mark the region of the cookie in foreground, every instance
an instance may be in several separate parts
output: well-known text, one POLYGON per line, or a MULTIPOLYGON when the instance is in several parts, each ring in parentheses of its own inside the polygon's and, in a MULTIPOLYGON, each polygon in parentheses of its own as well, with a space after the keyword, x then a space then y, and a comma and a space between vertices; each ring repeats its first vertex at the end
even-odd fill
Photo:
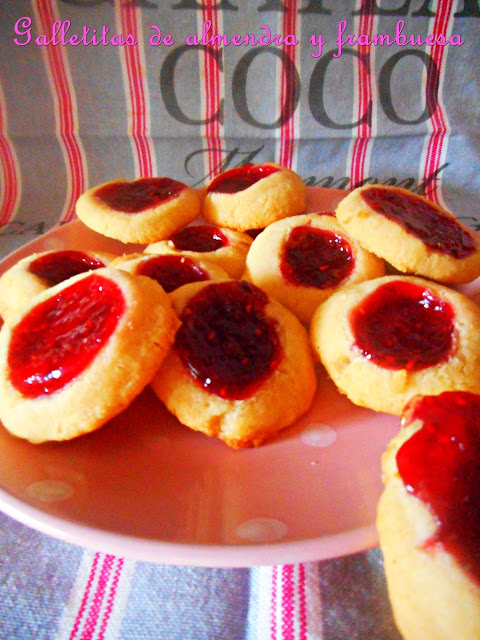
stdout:
POLYGON ((151 380, 174 339, 178 320, 171 307, 169 297, 158 284, 149 278, 129 274, 119 270, 106 268, 77 276, 39 295, 14 324, 5 323, 0 332, 0 418, 7 429, 15 435, 37 443, 53 440, 67 440, 97 429, 127 406, 151 380))
POLYGON ((480 396, 466 392, 451 391, 436 396, 416 397, 405 409, 401 432, 393 439, 382 459, 383 475, 385 487, 378 506, 377 526, 383 555, 389 596, 397 626, 406 640, 479 640, 480 633, 480 396))
POLYGON ((167 177, 156 177, 152 178, 140 178, 133 181, 117 180, 99 185, 82 194, 76 204, 76 213, 85 225, 104 236, 116 239, 126 243, 151 243, 167 238, 175 231, 187 225, 197 217, 201 208, 201 199, 197 191, 178 181, 167 177))
POLYGON ((299 418, 310 407, 316 388, 316 377, 307 333, 296 317, 254 285, 246 281, 230 281, 225 282, 187 284, 171 294, 173 305, 182 323, 173 346, 152 382, 154 391, 181 423, 193 429, 218 438, 234 448, 257 446, 299 418))
POLYGON ((480 235, 464 225, 451 213, 426 198, 397 187, 378 185, 368 185, 354 190, 339 203, 336 212, 338 220, 364 248, 383 258, 401 272, 415 274, 446 283, 467 283, 480 276, 480 235))
POLYGON ((480 308, 464 295, 445 286, 419 278, 406 276, 386 276, 342 288, 319 306, 313 317, 310 330, 313 347, 338 389, 356 404, 381 412, 400 414, 406 403, 415 395, 436 395, 444 391, 458 389, 480 393, 480 308))
POLYGON ((206 187, 201 214, 208 222, 240 231, 263 228, 277 220, 302 213, 306 210, 306 187, 300 176, 290 169, 273 163, 267 163, 259 165, 250 164, 225 171, 214 178, 206 187))

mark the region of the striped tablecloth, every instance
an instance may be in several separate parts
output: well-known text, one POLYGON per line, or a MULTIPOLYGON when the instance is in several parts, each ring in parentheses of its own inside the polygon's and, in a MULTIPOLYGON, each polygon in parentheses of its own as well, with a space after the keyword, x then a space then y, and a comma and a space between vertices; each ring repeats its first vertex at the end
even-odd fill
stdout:
MULTIPOLYGON (((475 0, 197 0, 0 0, 0 251, 2 256, 58 224, 73 220, 75 199, 88 187, 119 177, 169 175, 197 187, 220 170, 246 162, 275 161, 294 168, 307 184, 344 189, 375 182, 401 185, 447 206, 472 227, 480 228, 477 194, 480 186, 478 121, 479 109, 478 57, 480 6, 475 0)), ((0 639, 5 640, 169 639, 218 640, 259 639, 394 640, 398 637, 389 610, 379 550, 317 563, 241 569, 209 569, 156 566, 87 550, 48 538, 0 514, 0 639)))

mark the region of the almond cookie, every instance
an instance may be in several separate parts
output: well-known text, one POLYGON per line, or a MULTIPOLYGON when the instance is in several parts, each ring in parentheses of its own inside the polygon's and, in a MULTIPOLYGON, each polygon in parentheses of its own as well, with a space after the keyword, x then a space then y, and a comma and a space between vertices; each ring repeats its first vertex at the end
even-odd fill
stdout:
POLYGON ((338 220, 364 248, 383 258, 400 271, 424 276, 441 282, 452 283, 464 283, 472 281, 480 275, 480 235, 459 222, 454 215, 423 197, 414 194, 404 189, 393 187, 376 185, 362 187, 353 191, 340 202, 336 211, 338 220))
POLYGON ((416 397, 406 409, 400 434, 393 439, 382 460, 385 489, 378 506, 377 526, 382 550, 389 595, 396 623, 405 640, 478 640, 480 634, 480 396, 465 392, 452 391, 435 396, 416 397))
POLYGON ((40 294, 13 324, 4 324, 0 332, 0 419, 11 433, 36 443, 52 440, 66 440, 97 429, 127 406, 151 380, 173 341, 178 322, 167 295, 159 285, 149 278, 137 276, 115 269, 106 268, 74 277, 40 294))
POLYGON ((80 196, 76 204, 76 214, 88 227, 101 234, 128 243, 151 243, 167 238, 175 231, 185 226, 196 218, 201 208, 201 199, 197 191, 180 182, 167 177, 158 177, 154 178, 142 178, 132 181, 118 180, 94 187, 80 196))
POLYGON ((306 208, 306 187, 302 179, 290 169, 271 163, 259 165, 250 164, 228 170, 215 177, 206 188, 202 211, 203 217, 211 223, 242 231, 263 228, 277 220, 304 212, 306 208))
POLYGON ((240 232, 211 225, 191 225, 175 233, 167 240, 152 244, 146 247, 144 252, 150 254, 174 254, 186 256, 196 259, 205 260, 212 264, 219 265, 232 278, 237 279, 241 277, 245 269, 246 257, 252 243, 252 238, 245 234, 240 232))
POLYGON ((336 385, 354 404, 389 413, 400 414, 405 404, 415 395, 433 395, 454 389, 480 392, 480 308, 467 297, 444 286, 418 278, 405 276, 386 276, 377 279, 345 287, 334 294, 317 309, 311 322, 311 336, 313 347, 336 385))
POLYGON ((49 251, 33 254, 21 260, 3 274, 0 278, 0 314, 5 321, 13 317, 30 305, 33 297, 55 285, 81 273, 105 267, 118 256, 107 253, 91 251, 61 250, 59 251, 49 251))
POLYGON ((314 214, 306 214, 287 218, 269 225, 254 241, 247 256, 244 278, 251 281, 280 302, 299 318, 303 323, 308 324, 319 304, 328 298, 338 288, 347 284, 383 276, 385 272, 384 262, 359 246, 333 217, 314 214))
POLYGON ((182 323, 176 337, 174 345, 152 382, 153 389, 171 412, 186 426, 222 440, 234 448, 256 446, 293 422, 310 407, 316 387, 316 378, 307 333, 295 316, 254 285, 244 281, 228 281, 216 283, 198 283, 186 285, 171 294, 173 305, 182 323))
POLYGON ((228 274, 218 266, 201 260, 179 254, 152 255, 138 254, 133 254, 120 257, 113 261, 110 266, 124 270, 136 275, 144 275, 157 281, 168 294, 187 283, 212 280, 216 281, 229 279, 228 274))

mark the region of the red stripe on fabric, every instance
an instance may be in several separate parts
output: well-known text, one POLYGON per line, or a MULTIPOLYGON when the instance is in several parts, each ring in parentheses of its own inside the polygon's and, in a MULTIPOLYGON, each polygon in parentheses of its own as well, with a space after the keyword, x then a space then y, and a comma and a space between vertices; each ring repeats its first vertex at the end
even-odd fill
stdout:
POLYGON ((96 553, 91 567, 89 576, 83 597, 81 603, 72 631, 70 635, 69 640, 74 640, 78 632, 86 607, 92 586, 96 573, 100 557, 100 553, 96 553))
POLYGON ((18 196, 18 179, 13 151, 9 143, 6 138, 0 135, 0 164, 2 168, 4 188, 3 194, 3 198, 0 209, 0 226, 7 224, 11 218, 15 210, 18 196))
MULTIPOLYGON (((294 45, 289 45, 284 43, 282 46, 282 52, 285 59, 289 59, 293 65, 288 65, 282 64, 281 79, 280 104, 281 109, 284 109, 288 117, 285 123, 282 125, 280 133, 280 143, 279 164, 289 167, 292 167, 294 146, 295 133, 294 110, 295 106, 296 84, 295 68, 296 54, 296 49, 294 45)), ((296 35, 296 20, 298 8, 298 4, 296 0, 292 0, 286 3, 286 10, 283 15, 282 28, 282 34, 285 36, 290 35, 296 35)))
POLYGON ((0 163, 4 186, 2 202, 0 206, 0 225, 2 226, 8 223, 14 213, 19 193, 19 179, 13 147, 7 137, 7 119, 3 102, 3 94, 0 87, 0 163))
POLYGON ((299 568, 299 640, 307 640, 307 624, 306 601, 306 586, 305 565, 300 563, 299 568))
POLYGON ((124 563, 124 561, 121 557, 118 561, 117 567, 113 578, 112 583, 107 601, 106 607, 102 621, 97 638, 97 640, 104 640, 105 631, 107 626, 113 609, 114 603, 119 581, 124 563))
POLYGON ((96 589, 86 622, 82 632, 80 640, 92 640, 98 620, 111 572, 112 567, 115 557, 111 555, 106 555, 103 562, 96 589))
POLYGON ((270 624, 271 640, 277 640, 277 590, 278 574, 278 570, 277 566, 273 566, 272 571, 272 584, 271 599, 270 620, 270 624))
MULTIPOLYGON (((85 189, 85 176, 82 155, 76 135, 76 125, 72 95, 73 89, 69 83, 62 47, 49 44, 45 48, 49 67, 53 82, 56 101, 58 105, 58 119, 59 133, 67 159, 67 172, 70 179, 70 190, 67 195, 65 221, 73 219, 75 215, 75 202, 85 189)), ((36 0, 36 6, 41 25, 42 32, 47 33, 52 31, 53 25, 56 20, 51 0, 36 0)))
MULTIPOLYGON (((69 163, 71 185, 65 220, 70 220, 75 216, 74 209, 76 201, 84 190, 84 174, 81 153, 75 134, 75 122, 73 101, 66 68, 66 64, 60 48, 53 45, 47 45, 47 55, 51 72, 53 77, 59 104, 60 133, 69 163)), ((43 14, 38 10, 46 32, 51 31, 56 18, 54 14, 51 2, 37 3, 44 10, 43 14)))
POLYGON ((295 595, 294 586, 294 569, 293 565, 285 565, 282 569, 282 608, 281 612, 282 630, 282 640, 294 640, 294 599, 295 595))
MULTIPOLYGON (((151 177, 153 173, 153 161, 150 146, 146 138, 147 134, 147 126, 146 103, 144 85, 144 77, 138 46, 124 47, 125 62, 127 71, 131 112, 132 135, 138 160, 139 172, 141 177, 151 177)), ((125 4, 121 3, 120 9, 122 32, 132 34, 138 42, 138 33, 137 8, 132 4, 125 4)))
MULTIPOLYGON (((350 175, 352 189, 363 180, 365 171, 365 164, 368 148, 372 134, 372 130, 371 125, 367 122, 363 122, 358 126, 356 139, 353 146, 350 175)), ((371 45, 358 45, 358 52, 367 61, 365 65, 359 58, 358 61, 358 119, 360 120, 365 114, 372 99, 372 88, 370 63, 371 45)), ((358 26, 359 35, 365 34, 370 41, 373 33, 374 17, 373 12, 374 0, 367 0, 359 19, 358 26)))
MULTIPOLYGON (((431 61, 428 66, 427 71, 426 102, 431 117, 432 131, 428 144, 424 170, 424 180, 428 179, 439 168, 443 145, 447 131, 447 123, 444 116, 439 99, 440 80, 445 56, 445 47, 435 44, 430 49, 431 61), (435 74, 435 67, 438 72, 435 74)), ((433 33, 435 40, 440 35, 446 36, 453 5, 453 0, 447 0, 439 4, 434 22, 433 33)), ((439 205, 439 198, 437 193, 438 181, 436 177, 430 182, 431 188, 426 196, 439 205)))
MULTIPOLYGON (((204 56, 205 90, 205 118, 207 122, 205 126, 205 135, 208 145, 208 157, 209 173, 212 178, 215 175, 221 170, 222 160, 221 141, 220 124, 217 118, 212 118, 219 108, 220 102, 220 72, 219 67, 212 55, 205 51, 204 56)), ((211 21, 212 25, 210 35, 218 35, 218 14, 216 1, 208 0, 206 4, 202 6, 202 16, 203 22, 211 21)), ((210 46, 216 51, 220 50, 216 43, 210 46)))

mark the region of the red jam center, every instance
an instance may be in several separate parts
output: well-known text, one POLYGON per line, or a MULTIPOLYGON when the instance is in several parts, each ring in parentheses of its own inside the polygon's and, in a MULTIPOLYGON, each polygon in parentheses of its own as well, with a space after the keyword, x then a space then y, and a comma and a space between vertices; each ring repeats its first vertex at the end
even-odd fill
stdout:
POLYGON ((107 266, 99 260, 81 251, 69 250, 54 252, 41 256, 30 263, 28 270, 33 274, 42 279, 49 285, 53 286, 81 273, 107 266))
POLYGON ((85 370, 106 343, 114 331, 125 309, 125 300, 121 290, 115 282, 95 273, 64 289, 52 297, 35 306, 13 329, 8 354, 9 377, 13 386, 26 397, 33 398, 59 390, 85 370))
POLYGON ((179 195, 182 190, 186 188, 185 184, 167 177, 161 177, 157 178, 144 178, 129 182, 118 181, 107 184, 95 191, 95 197, 99 199, 113 209, 125 213, 138 213, 150 208, 161 204, 179 195))
POLYGON ((293 228, 283 246, 283 253, 280 265, 281 274, 287 282, 296 285, 300 285, 324 289, 336 286, 349 276, 354 266, 354 260, 350 244, 339 234, 326 230, 304 226, 293 228))
POLYGON ((279 168, 268 164, 260 165, 246 164, 246 165, 228 170, 218 175, 209 185, 207 191, 212 192, 226 193, 230 194, 245 190, 260 180, 270 175, 279 171, 279 168))
POLYGON ((455 219, 428 203, 413 194, 407 194, 386 189, 372 187, 362 191, 362 198, 369 206, 389 219, 401 225, 405 230, 418 238, 428 246, 435 250, 458 259, 465 258, 476 250, 476 243, 473 237, 459 225, 455 219))
POLYGON ((170 240, 176 248, 181 251, 188 251, 204 253, 218 250, 229 245, 229 241, 225 234, 216 226, 208 225, 199 225, 187 227, 171 236, 170 240))
POLYGON ((396 280, 380 286, 363 300, 351 313, 350 321, 356 345, 365 357, 381 367, 394 370, 403 369, 415 371, 437 364, 447 359, 452 352, 454 331, 454 311, 449 303, 433 296, 429 290, 416 284, 396 280))
POLYGON ((201 268, 191 259, 185 256, 171 255, 163 255, 161 256, 156 256, 142 263, 138 270, 138 274, 147 276, 157 281, 163 288, 168 293, 185 284, 201 281, 210 280, 209 274, 201 268))
POLYGON ((454 391, 435 396, 422 397, 411 402, 407 416, 408 424, 418 419, 423 421, 423 427, 401 446, 396 458, 400 475, 408 491, 416 496, 428 506, 437 523, 437 528, 433 536, 425 544, 426 549, 438 544, 455 557, 458 562, 480 586, 480 396, 466 392, 454 391))
POLYGON ((232 281, 205 286, 186 306, 181 316, 182 324, 176 336, 175 347, 181 359, 193 377, 206 389, 222 398, 235 400, 250 397, 277 366, 283 353, 276 330, 276 322, 265 316, 265 307, 268 302, 266 294, 254 285, 243 281, 232 281))

